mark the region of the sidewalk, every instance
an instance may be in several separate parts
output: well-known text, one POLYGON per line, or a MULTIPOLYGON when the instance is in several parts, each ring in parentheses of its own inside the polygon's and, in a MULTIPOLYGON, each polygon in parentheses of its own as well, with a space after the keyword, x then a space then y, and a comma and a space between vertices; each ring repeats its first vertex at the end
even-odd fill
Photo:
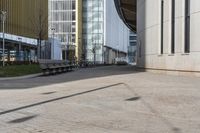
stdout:
POLYGON ((191 77, 172 76, 168 75, 134 71, 135 68, 130 66, 110 66, 108 67, 100 67, 89 69, 81 69, 77 71, 53 76, 42 76, 30 79, 15 80, 9 81, 0 81, 0 132, 3 133, 86 133, 200 133, 200 85, 199 78, 191 77))

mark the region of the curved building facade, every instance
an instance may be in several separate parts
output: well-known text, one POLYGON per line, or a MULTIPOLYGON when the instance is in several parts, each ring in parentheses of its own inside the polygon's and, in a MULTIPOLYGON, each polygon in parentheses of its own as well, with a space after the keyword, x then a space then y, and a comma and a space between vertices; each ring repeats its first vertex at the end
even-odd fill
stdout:
POLYGON ((167 72, 175 71, 179 73, 182 72, 191 72, 193 73, 200 72, 200 41, 199 36, 200 32, 199 27, 200 29, 199 21, 200 23, 200 1, 188 0, 174 1, 176 0, 139 0, 137 3, 137 11, 138 15, 137 22, 138 50, 137 48, 138 54, 137 63, 139 67, 152 69, 159 70, 163 70, 167 72))
POLYGON ((119 15, 124 22, 132 31, 136 31, 136 16, 137 16, 136 14, 137 0, 114 0, 115 2, 116 8, 119 15))
POLYGON ((160 71, 171 73, 171 72, 181 74, 186 73, 199 74, 200 70, 200 40, 198 36, 200 33, 199 29, 200 15, 200 1, 184 0, 181 1, 169 0, 115 0, 116 7, 119 14, 123 21, 135 32, 137 28, 137 63, 138 67, 153 70, 162 70, 160 71))

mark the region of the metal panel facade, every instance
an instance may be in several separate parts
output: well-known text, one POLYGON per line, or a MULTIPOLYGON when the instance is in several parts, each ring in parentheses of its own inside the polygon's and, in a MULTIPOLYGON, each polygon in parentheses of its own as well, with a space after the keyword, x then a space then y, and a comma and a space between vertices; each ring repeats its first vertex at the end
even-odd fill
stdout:
MULTIPOLYGON (((27 37, 32 38, 38 38, 39 34, 39 31, 42 31, 40 32, 42 35, 42 39, 47 39, 48 37, 48 0, 0 0, 0 11, 6 11, 7 13, 7 15, 5 27, 5 32, 11 34, 27 37)), ((2 26, 0 30, 1 32, 2 30, 2 26)))

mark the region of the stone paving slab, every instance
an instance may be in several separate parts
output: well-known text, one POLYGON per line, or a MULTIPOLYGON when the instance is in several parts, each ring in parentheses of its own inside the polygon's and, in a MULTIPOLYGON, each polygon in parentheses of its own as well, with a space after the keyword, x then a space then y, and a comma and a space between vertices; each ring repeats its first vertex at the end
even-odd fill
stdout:
POLYGON ((146 72, 136 72, 134 67, 124 66, 110 66, 108 67, 103 67, 87 69, 81 69, 76 72, 46 77, 38 77, 30 79, 24 79, 8 81, 0 81, 0 133, 200 133, 200 79, 193 77, 181 77, 158 74, 154 74, 146 72))

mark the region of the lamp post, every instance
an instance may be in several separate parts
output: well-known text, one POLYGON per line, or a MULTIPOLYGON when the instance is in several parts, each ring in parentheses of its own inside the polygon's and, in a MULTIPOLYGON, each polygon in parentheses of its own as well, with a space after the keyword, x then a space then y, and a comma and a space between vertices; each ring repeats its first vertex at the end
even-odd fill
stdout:
POLYGON ((53 45, 52 50, 52 57, 54 60, 54 40, 55 32, 55 28, 51 28, 52 34, 52 40, 53 38, 52 42, 53 40, 52 45, 53 43, 52 47, 53 45))
POLYGON ((5 26, 6 16, 7 12, 5 11, 1 11, 1 18, 2 22, 3 34, 3 68, 5 65, 5 26))

